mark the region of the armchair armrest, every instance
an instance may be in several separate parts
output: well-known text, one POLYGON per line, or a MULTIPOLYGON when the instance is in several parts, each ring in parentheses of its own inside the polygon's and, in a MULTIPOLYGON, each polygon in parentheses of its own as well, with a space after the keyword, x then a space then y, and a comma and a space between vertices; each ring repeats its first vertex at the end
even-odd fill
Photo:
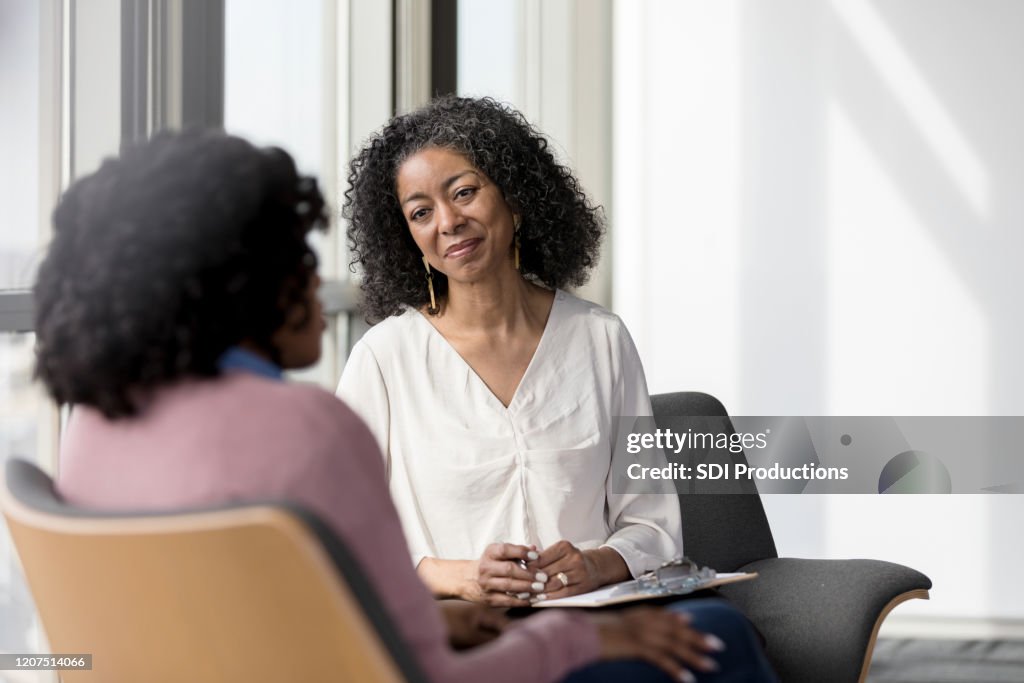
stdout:
POLYGON ((927 598, 932 581, 922 573, 901 565, 877 560, 819 560, 784 558, 770 558, 749 563, 738 570, 759 573, 758 580, 725 586, 719 590, 745 613, 766 638, 769 659, 784 683, 820 682, 855 683, 865 681, 877 634, 883 618, 898 604, 910 598, 927 598))

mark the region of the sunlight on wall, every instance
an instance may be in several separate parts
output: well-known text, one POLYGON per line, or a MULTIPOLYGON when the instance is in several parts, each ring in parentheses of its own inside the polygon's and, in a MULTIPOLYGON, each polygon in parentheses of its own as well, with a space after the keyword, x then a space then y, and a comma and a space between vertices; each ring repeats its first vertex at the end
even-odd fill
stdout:
POLYGON ((831 6, 848 29, 852 32, 893 92, 899 99, 942 163, 945 171, 954 178, 958 187, 980 218, 988 217, 990 210, 990 179, 982 161, 946 110, 941 101, 901 46, 899 40, 887 27, 870 2, 866 0, 833 0, 831 6))
MULTIPOLYGON (((1015 68, 1021 53, 1012 30, 1023 16, 1018 2, 985 3, 986 13, 964 3, 894 2, 779 0, 769 7, 757 0, 722 3, 646 0, 615 3, 614 109, 614 305, 635 336, 653 393, 693 389, 716 393, 734 413, 916 415, 1020 414, 1020 355, 1011 349, 1021 335, 1017 303, 1020 214, 1020 109, 1024 104, 1015 68)), ((766 496, 763 500, 781 554, 811 558, 872 557, 906 564, 928 574, 936 582, 932 601, 901 606, 896 615, 1024 620, 1024 590, 1007 573, 1024 560, 1020 543, 1011 542, 1024 499, 1018 496, 836 496, 766 496), (985 587, 965 585, 966 561, 985 587)))
POLYGON ((828 108, 828 163, 827 167, 828 285, 827 317, 828 335, 828 414, 918 415, 981 414, 987 413, 990 341, 986 312, 971 295, 925 225, 920 220, 842 109, 832 102, 828 108))

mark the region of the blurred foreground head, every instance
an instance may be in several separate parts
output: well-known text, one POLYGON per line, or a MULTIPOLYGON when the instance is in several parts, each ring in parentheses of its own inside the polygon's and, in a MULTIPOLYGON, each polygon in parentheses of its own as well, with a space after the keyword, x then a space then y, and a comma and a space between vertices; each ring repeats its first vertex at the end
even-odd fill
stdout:
POLYGON ((316 361, 322 324, 315 295, 317 261, 305 238, 312 229, 326 230, 325 203, 313 179, 299 175, 289 154, 277 148, 260 149, 239 138, 209 130, 163 133, 104 162, 98 171, 75 182, 63 196, 54 214, 54 237, 35 284, 37 375, 57 402, 91 405, 112 418, 135 414, 150 389, 187 377, 217 376, 217 360, 230 346, 242 344, 284 367, 299 367, 316 361))

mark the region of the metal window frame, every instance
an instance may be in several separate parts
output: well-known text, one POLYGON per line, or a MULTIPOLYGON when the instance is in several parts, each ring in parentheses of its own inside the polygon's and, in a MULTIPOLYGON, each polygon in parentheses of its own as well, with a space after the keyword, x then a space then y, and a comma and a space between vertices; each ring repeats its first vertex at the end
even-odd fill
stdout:
MULTIPOLYGON (((50 233, 50 216, 54 203, 66 181, 70 159, 66 153, 67 147, 69 116, 69 94, 67 90, 69 65, 68 55, 72 38, 68 28, 73 9, 70 0, 40 0, 39 123, 39 224, 35 227, 40 243, 47 241, 50 233)), ((34 305, 31 291, 27 287, 10 290, 0 290, 0 333, 25 333, 34 331, 34 305)))
MULTIPOLYGON (((335 140, 335 160, 346 158, 352 147, 400 108, 419 105, 431 94, 455 91, 457 0, 396 0, 394 5, 376 0, 340 0, 335 7, 337 34, 349 34, 348 50, 338 50, 332 61, 337 69, 336 93, 332 104, 338 125, 335 140), (351 32, 352 25, 360 25, 360 32, 351 32), (430 66, 411 68, 413 62, 430 66)), ((143 139, 159 129, 187 125, 223 126, 225 0, 120 0, 116 8, 120 15, 120 78, 119 127, 122 144, 143 139)), ((79 151, 75 135, 89 123, 76 115, 77 76, 75 68, 78 0, 44 0, 58 25, 53 35, 61 37, 50 50, 56 73, 53 95, 59 112, 43 133, 52 143, 47 150, 50 195, 44 211, 47 232, 51 208, 61 188, 94 160, 92 150, 79 151)), ((368 327, 358 314, 358 284, 348 280, 326 280, 320 294, 328 315, 347 315, 349 324, 343 350, 347 351, 368 327)), ((34 305, 30 289, 0 291, 0 334, 34 331, 34 305)), ((339 262, 346 256, 339 248, 339 262)))
POLYGON ((394 24, 393 40, 394 44, 393 57, 395 66, 393 75, 395 110, 401 114, 424 104, 435 96, 457 92, 457 32, 458 0, 393 0, 394 24))
MULTIPOLYGON (((120 24, 120 143, 141 140, 162 128, 190 125, 223 126, 224 46, 224 0, 119 0, 120 24), (208 24, 199 32, 193 28, 204 21, 208 24)), ((395 112, 394 6, 376 0, 341 0, 328 6, 335 18, 325 30, 348 36, 347 49, 338 49, 326 58, 335 70, 330 108, 337 127, 327 141, 333 148, 332 165, 336 170, 330 181, 332 189, 343 174, 339 161, 348 158, 354 140, 357 144, 395 112)), ((54 201, 77 173, 96 159, 91 149, 76 156, 75 132, 87 126, 89 121, 75 118, 76 75, 74 66, 77 0, 43 0, 53 6, 59 24, 56 63, 61 69, 56 78, 56 96, 60 113, 51 129, 42 133, 55 142, 47 156, 55 156, 59 172, 54 173, 44 212, 47 226, 54 201)), ((320 290, 325 314, 347 318, 347 333, 337 340, 338 365, 369 326, 359 314, 359 293, 356 281, 328 278, 320 290)), ((30 289, 0 291, 0 333, 34 332, 35 307, 30 289)), ((348 258, 340 239, 336 257, 340 265, 348 258)), ((422 6, 418 14, 422 23, 422 6)))
POLYGON ((121 144, 143 139, 162 129, 195 126, 223 128, 224 108, 224 52, 225 0, 121 0, 121 144))
POLYGON ((31 290, 8 290, 0 292, 0 333, 17 333, 32 332, 34 328, 34 305, 31 290))
POLYGON ((458 0, 431 0, 430 31, 430 81, 429 92, 432 97, 459 92, 457 87, 458 55, 457 51, 458 41, 458 0))

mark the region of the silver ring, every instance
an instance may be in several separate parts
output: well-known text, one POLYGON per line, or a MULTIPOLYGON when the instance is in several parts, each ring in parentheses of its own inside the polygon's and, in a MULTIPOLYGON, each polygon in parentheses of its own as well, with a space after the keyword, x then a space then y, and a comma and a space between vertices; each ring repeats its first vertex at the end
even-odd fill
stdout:
POLYGON ((564 572, 560 572, 556 574, 556 578, 562 583, 563 587, 568 587, 569 583, 569 580, 567 576, 564 572))

